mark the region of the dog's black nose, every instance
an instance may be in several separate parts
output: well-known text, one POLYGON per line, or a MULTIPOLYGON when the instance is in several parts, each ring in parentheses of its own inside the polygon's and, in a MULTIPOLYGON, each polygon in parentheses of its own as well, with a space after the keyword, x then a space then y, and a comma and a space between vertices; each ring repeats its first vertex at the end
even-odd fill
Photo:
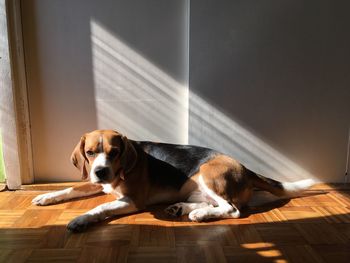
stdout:
POLYGON ((109 171, 108 167, 99 166, 95 168, 95 173, 98 178, 102 180, 106 179, 108 176, 109 171))

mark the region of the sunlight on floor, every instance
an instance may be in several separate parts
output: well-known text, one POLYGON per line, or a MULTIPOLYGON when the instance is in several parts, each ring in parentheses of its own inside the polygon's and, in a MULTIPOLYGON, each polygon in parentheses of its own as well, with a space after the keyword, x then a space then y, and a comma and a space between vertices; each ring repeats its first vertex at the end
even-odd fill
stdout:
MULTIPOLYGON (((349 187, 342 190, 325 185, 315 186, 316 189, 325 189, 324 193, 292 199, 288 203, 269 205, 262 209, 248 208, 252 213, 240 219, 223 219, 200 223, 190 222, 186 216, 178 218, 168 218, 164 213, 165 205, 156 206, 139 213, 121 216, 93 226, 85 232, 78 234, 67 233, 66 226, 71 220, 102 203, 113 201, 113 197, 109 195, 100 195, 90 198, 79 199, 48 206, 35 206, 30 203, 34 196, 43 193, 44 185, 32 185, 30 190, 0 192, 0 262, 17 262, 17 259, 32 261, 37 261, 43 258, 58 261, 69 261, 76 262, 78 257, 82 257, 84 262, 88 259, 106 262, 127 261, 139 260, 137 262, 151 261, 164 262, 184 262, 183 258, 189 258, 196 262, 205 262, 207 258, 220 262, 260 262, 348 262, 349 254, 349 187), (94 259, 88 252, 93 248, 94 259), (118 251, 123 253, 109 254, 108 253, 118 251), (108 258, 114 254, 114 259, 108 258), (107 253, 107 258, 102 258, 107 253)), ((63 184, 52 184, 45 189, 59 189, 63 184)), ((314 193, 314 189, 307 192, 314 193)))
MULTIPOLYGON (((250 250, 254 251, 254 252, 263 257, 270 258, 272 259, 277 257, 281 257, 282 255, 281 251, 278 250, 273 243, 268 243, 260 242, 258 243, 247 243, 241 244, 241 247, 250 250)), ((280 261, 275 261, 278 262, 280 261)))

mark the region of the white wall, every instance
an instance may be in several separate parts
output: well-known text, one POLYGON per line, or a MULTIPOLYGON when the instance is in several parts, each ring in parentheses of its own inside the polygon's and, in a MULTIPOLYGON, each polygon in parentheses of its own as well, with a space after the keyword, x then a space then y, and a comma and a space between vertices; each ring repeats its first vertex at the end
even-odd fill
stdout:
POLYGON ((347 137, 350 120, 350 36, 349 32, 350 20, 348 13, 350 6, 349 1, 278 1, 274 0, 262 1, 237 1, 191 0, 190 37, 190 143, 206 145, 217 148, 236 157, 253 170, 278 179, 292 180, 309 177, 314 177, 325 182, 343 182, 346 159, 347 137))
POLYGON ((106 0, 102 1, 84 0, 75 1, 61 0, 22 0, 23 26, 28 82, 35 181, 46 181, 79 180, 79 175, 68 161, 73 148, 82 134, 97 128, 117 129, 133 139, 145 139, 178 143, 187 143, 188 117, 188 0, 158 1, 120 1, 106 0))
POLYGON ((189 0, 149 1, 111 1, 23 0, 22 4, 24 37, 29 90, 35 181, 79 180, 79 176, 68 161, 72 149, 82 133, 97 128, 116 128, 132 138, 206 145, 232 155, 255 171, 280 180, 293 180, 312 177, 328 182, 341 182, 344 175, 349 118, 350 78, 348 73, 350 57, 348 27, 350 23, 347 12, 350 4, 346 1, 273 1, 224 1, 192 0, 189 8, 189 0), (190 48, 188 48, 190 29, 190 48))

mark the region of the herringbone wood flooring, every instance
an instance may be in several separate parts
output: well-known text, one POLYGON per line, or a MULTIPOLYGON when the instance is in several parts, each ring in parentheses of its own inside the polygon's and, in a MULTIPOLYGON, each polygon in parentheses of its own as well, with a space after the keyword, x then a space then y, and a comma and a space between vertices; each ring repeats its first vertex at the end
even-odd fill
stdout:
POLYGON ((260 207, 249 208, 241 219, 227 219, 203 223, 190 223, 185 216, 179 219, 168 218, 162 211, 166 206, 156 206, 147 211, 114 219, 94 226, 84 233, 74 234, 66 231, 65 225, 73 218, 101 203, 112 200, 111 196, 103 195, 42 207, 31 205, 31 199, 38 194, 43 193, 43 189, 63 187, 59 185, 33 186, 21 191, 0 193, 0 262, 127 262, 260 262, 350 262, 350 194, 349 187, 341 189, 322 185, 317 189, 326 189, 322 192, 308 191, 311 195, 287 201, 281 201, 260 207))

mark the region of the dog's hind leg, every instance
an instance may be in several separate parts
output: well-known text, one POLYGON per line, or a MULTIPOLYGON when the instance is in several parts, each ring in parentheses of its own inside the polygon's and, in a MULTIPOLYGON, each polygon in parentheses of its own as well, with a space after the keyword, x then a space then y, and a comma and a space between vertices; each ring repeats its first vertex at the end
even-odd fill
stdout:
POLYGON ((200 188, 204 196, 208 196, 209 198, 213 200, 216 205, 215 207, 211 206, 200 208, 194 210, 189 213, 189 219, 192 221, 202 221, 214 218, 240 218, 240 212, 237 206, 229 202, 217 194, 206 185, 203 179, 202 175, 199 175, 199 180, 198 180, 200 188))
POLYGON ((227 203, 225 206, 221 205, 214 207, 210 206, 202 208, 196 209, 189 213, 189 219, 192 221, 199 221, 197 222, 204 221, 209 219, 218 218, 239 218, 240 216, 240 211, 235 207, 227 203))

